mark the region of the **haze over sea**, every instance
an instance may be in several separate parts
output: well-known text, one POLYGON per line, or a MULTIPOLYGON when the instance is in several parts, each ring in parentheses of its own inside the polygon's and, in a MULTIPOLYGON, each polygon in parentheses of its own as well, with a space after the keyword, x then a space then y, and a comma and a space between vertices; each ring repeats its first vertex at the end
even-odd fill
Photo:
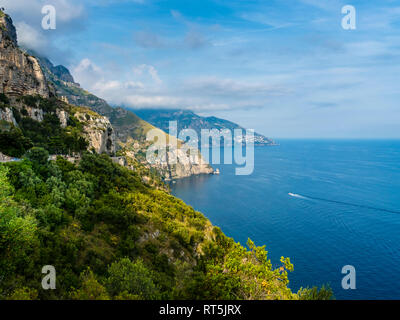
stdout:
POLYGON ((400 141, 390 140, 280 140, 277 147, 255 147, 255 172, 249 176, 236 176, 233 165, 213 165, 221 171, 220 176, 201 176, 184 179, 172 184, 172 193, 203 213, 226 234, 244 245, 249 237, 258 245, 265 245, 273 265, 278 266, 280 256, 290 257, 295 269, 289 276, 291 289, 297 291, 300 286, 330 284, 337 299, 400 299, 400 141), (353 265, 356 270, 356 290, 344 290, 341 286, 343 275, 341 271, 344 265, 353 265), (288 193, 300 195, 291 197, 288 193))

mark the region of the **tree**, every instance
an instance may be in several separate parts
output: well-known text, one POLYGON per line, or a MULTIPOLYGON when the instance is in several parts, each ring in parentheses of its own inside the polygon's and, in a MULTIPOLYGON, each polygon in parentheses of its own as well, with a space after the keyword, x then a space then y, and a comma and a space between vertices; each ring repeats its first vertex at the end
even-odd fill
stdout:
POLYGON ((300 300, 333 300, 334 298, 333 291, 329 285, 323 285, 319 290, 318 287, 306 288, 300 288, 300 289, 297 294, 300 300))
POLYGON ((43 148, 38 147, 34 147, 27 152, 26 157, 31 161, 36 163, 40 165, 46 165, 48 161, 49 157, 49 152, 43 148))
POLYGON ((26 253, 35 242, 37 225, 36 221, 32 215, 25 214, 18 204, 14 202, 12 195, 13 189, 9 183, 7 177, 8 170, 2 165, 0 165, 0 242, 0 272, 4 274, 10 273, 17 263, 26 258, 26 253))
POLYGON ((12 294, 7 297, 7 300, 15 300, 19 301, 24 300, 36 300, 38 296, 38 294, 37 290, 31 288, 25 287, 21 288, 18 288, 14 290, 12 294))
POLYGON ((25 137, 24 136, 19 128, 12 126, 9 131, 4 131, 0 130, 0 150, 5 154, 10 156, 20 158, 26 151, 26 150, 30 149, 33 145, 30 139, 25 137))
POLYGON ((110 299, 105 288, 98 282, 95 276, 89 267, 87 270, 81 273, 81 278, 82 284, 81 288, 77 290, 73 290, 70 294, 71 299, 76 300, 108 300, 110 299))
POLYGON ((150 270, 144 265, 143 261, 139 259, 135 262, 130 261, 128 258, 124 258, 114 263, 108 268, 109 276, 107 280, 107 287, 110 294, 117 295, 125 292, 125 293, 141 297, 145 299, 155 299, 158 295, 157 289, 152 279, 150 270))

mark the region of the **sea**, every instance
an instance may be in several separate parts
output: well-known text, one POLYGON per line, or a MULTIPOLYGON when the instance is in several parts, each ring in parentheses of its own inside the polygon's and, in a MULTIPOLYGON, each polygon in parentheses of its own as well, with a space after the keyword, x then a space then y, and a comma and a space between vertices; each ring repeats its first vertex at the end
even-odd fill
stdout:
POLYGON ((255 147, 254 173, 247 176, 235 175, 235 165, 222 164, 213 166, 221 171, 219 175, 202 175, 179 180, 171 184, 172 193, 205 215, 228 236, 244 245, 249 238, 259 246, 265 246, 273 266, 278 268, 280 256, 289 257, 294 266, 294 271, 289 274, 290 287, 295 293, 301 287, 321 286, 328 283, 333 290, 336 299, 356 300, 365 299, 400 299, 400 140, 278 140, 279 146, 255 147), (342 269, 346 266, 354 267, 354 288, 347 288, 341 284, 349 272, 342 269))

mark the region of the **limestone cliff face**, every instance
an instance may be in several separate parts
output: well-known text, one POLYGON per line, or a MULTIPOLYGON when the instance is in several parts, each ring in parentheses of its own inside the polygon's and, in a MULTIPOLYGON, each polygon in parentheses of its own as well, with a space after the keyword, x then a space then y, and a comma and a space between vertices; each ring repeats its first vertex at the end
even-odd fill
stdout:
MULTIPOLYGON (((85 137, 89 144, 89 149, 99 153, 104 153, 113 154, 115 151, 115 142, 114 131, 108 118, 99 115, 89 109, 75 107, 59 100, 56 98, 56 92, 53 86, 49 84, 43 71, 38 59, 24 52, 18 47, 16 31, 11 19, 9 16, 0 11, 0 93, 4 94, 10 100, 6 103, 1 103, 0 110, 0 120, 18 127, 18 122, 14 114, 15 111, 24 117, 28 117, 39 122, 43 121, 47 112, 52 112, 59 117, 61 128, 67 128, 70 117, 73 116, 83 123, 85 137), (51 104, 56 106, 55 110, 49 111, 42 107, 40 99, 44 99, 51 104), (23 99, 27 96, 32 96, 31 103, 25 103, 23 99)), ((67 73, 65 68, 61 66, 53 69, 58 75, 67 73)), ((67 81, 73 78, 66 76, 62 78, 67 81)))
POLYGON ((3 162, 8 162, 12 161, 13 158, 3 154, 3 153, 0 152, 0 163, 3 162))
POLYGON ((122 153, 129 159, 134 159, 138 161, 148 168, 155 168, 165 180, 172 180, 189 177, 193 175, 208 174, 213 174, 214 170, 211 165, 207 163, 201 155, 200 151, 195 151, 190 154, 187 153, 182 142, 173 137, 168 135, 164 131, 157 129, 159 136, 165 135, 166 136, 165 140, 172 141, 175 143, 169 143, 165 146, 159 145, 157 143, 146 141, 138 141, 130 138, 124 143, 119 142, 122 149, 122 153), (151 159, 147 159, 146 154, 150 147, 157 145, 158 155, 151 159))
POLYGON ((66 128, 68 123, 69 117, 69 113, 64 110, 60 109, 57 109, 56 113, 58 118, 59 118, 60 122, 62 128, 66 128))
POLYGON ((94 149, 96 153, 100 153, 115 154, 115 136, 113 128, 107 117, 101 116, 97 114, 92 111, 85 108, 80 108, 74 115, 80 122, 84 124, 84 130, 87 140, 89 143, 89 150, 94 149))
POLYGON ((9 95, 21 96, 22 95, 39 95, 47 98, 54 95, 55 93, 54 89, 50 87, 47 82, 37 59, 25 53, 18 48, 16 31, 11 19, 8 15, 1 13, 0 18, 0 92, 9 95))
MULTIPOLYGON (((67 127, 69 118, 73 115, 76 118, 83 124, 83 134, 89 144, 88 149, 93 150, 97 153, 106 153, 111 155, 115 153, 115 138, 113 129, 108 119, 97 114, 90 110, 86 110, 85 108, 80 108, 72 107, 68 105, 64 105, 65 108, 61 107, 56 109, 55 113, 60 121, 60 125, 63 129, 67 127)), ((14 104, 14 108, 19 111, 24 110, 26 111, 26 116, 38 122, 42 122, 46 113, 46 112, 39 108, 34 108, 24 105, 14 104)), ((0 111, 0 120, 1 120, 18 127, 18 124, 11 107, 3 107, 0 111)))
POLYGON ((0 121, 4 121, 10 123, 11 123, 16 126, 17 124, 12 111, 11 108, 3 108, 5 109, 0 109, 0 121))
POLYGON ((165 175, 167 179, 176 179, 188 177, 192 175, 207 174, 212 174, 214 171, 212 167, 206 162, 204 160, 200 154, 190 155, 192 156, 187 155, 182 149, 176 148, 171 150, 167 152, 167 159, 177 159, 176 164, 170 164, 170 161, 165 161, 158 163, 162 170, 166 172, 165 175))

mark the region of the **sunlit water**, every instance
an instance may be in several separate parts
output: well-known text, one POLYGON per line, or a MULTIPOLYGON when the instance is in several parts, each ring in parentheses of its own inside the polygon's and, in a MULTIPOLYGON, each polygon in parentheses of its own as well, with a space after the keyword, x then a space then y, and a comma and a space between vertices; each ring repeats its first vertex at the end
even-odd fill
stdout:
POLYGON ((300 286, 330 284, 337 299, 400 299, 400 141, 292 141, 280 141, 280 146, 255 148, 255 172, 249 176, 236 176, 232 165, 219 165, 221 175, 192 177, 172 184, 172 193, 203 213, 226 234, 243 244, 250 238, 258 245, 266 245, 273 264, 277 266, 281 256, 289 256, 296 270, 290 274, 291 288, 296 291, 300 286), (353 265, 356 269, 356 290, 343 290, 341 284, 343 276, 341 270, 344 265, 353 265))

